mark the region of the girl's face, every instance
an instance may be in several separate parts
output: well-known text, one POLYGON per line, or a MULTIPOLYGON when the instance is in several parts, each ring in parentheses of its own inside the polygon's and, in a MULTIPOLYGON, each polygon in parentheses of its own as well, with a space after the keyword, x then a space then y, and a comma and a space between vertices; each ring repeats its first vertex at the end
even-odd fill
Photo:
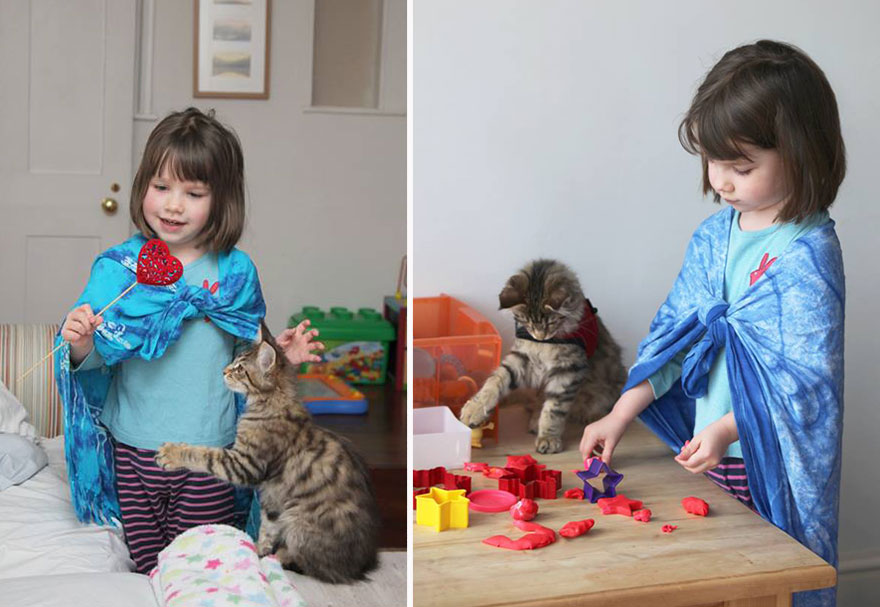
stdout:
POLYGON ((771 225, 787 200, 787 191, 781 157, 776 149, 764 149, 749 145, 741 145, 748 158, 726 161, 708 159, 708 173, 710 184, 719 196, 741 213, 743 222, 757 228, 771 225))
POLYGON ((198 244, 198 238, 207 222, 211 206, 211 191, 209 186, 203 182, 179 181, 165 167, 161 174, 151 178, 143 203, 143 212, 147 223, 160 239, 168 245, 170 253, 186 264, 200 257, 204 251, 198 244))

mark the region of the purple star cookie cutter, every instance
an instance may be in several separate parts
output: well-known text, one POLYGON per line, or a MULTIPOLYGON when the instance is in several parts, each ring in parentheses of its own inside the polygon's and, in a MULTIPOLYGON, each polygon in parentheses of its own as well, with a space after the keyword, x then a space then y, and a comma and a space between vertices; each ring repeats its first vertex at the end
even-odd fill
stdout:
POLYGON ((585 470, 577 471, 576 474, 584 483, 584 499, 595 504, 599 498, 616 497, 616 486, 623 480, 623 475, 615 471, 608 466, 598 457, 586 459, 584 463, 585 470), (599 476, 602 472, 606 473, 603 479, 603 485, 604 491, 600 491, 592 486, 588 481, 599 476))

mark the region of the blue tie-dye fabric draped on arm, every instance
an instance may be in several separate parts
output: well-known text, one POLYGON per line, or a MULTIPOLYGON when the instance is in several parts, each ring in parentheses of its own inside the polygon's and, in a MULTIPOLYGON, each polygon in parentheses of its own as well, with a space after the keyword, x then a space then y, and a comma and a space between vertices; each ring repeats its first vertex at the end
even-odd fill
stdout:
MULTIPOLYGON (((69 345, 64 345, 55 360, 57 382, 64 409, 65 452, 74 509, 79 520, 85 522, 110 523, 119 519, 112 445, 107 432, 98 420, 112 377, 115 364, 136 356, 149 361, 159 357, 180 337, 184 320, 206 316, 225 332, 250 341, 256 337, 261 319, 265 316, 265 306, 256 269, 247 255, 237 249, 218 255, 219 291, 214 295, 207 289, 187 285, 182 279, 167 287, 139 284, 103 314, 104 321, 94 333, 95 347, 109 366, 71 374, 69 345)), ((75 307, 87 302, 96 313, 136 281, 137 256, 146 239, 139 235, 99 255, 93 265, 89 281, 75 307)), ((243 399, 236 398, 239 414, 243 408, 243 399)), ((59 334, 56 345, 62 341, 59 334)))
MULTIPOLYGON (((793 241, 782 255, 739 300, 727 304, 723 294, 728 238, 735 213, 728 207, 705 220, 693 236, 675 284, 651 323, 649 335, 642 341, 624 391, 644 381, 682 350, 686 351, 680 383, 642 412, 640 418, 676 452, 693 436, 695 399, 707 393, 708 374, 719 348, 725 347, 733 410, 753 501, 760 514, 836 567, 843 401, 844 301, 845 292, 842 256, 832 220, 793 241)), ((835 589, 794 594, 794 605, 835 605, 835 589)))

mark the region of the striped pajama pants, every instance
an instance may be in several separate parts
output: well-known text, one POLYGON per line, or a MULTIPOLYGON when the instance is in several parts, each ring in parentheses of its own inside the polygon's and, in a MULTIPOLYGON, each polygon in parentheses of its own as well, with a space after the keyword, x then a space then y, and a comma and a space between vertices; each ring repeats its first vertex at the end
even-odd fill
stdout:
POLYGON ((706 476, 714 482, 730 495, 742 502, 754 511, 755 509, 748 486, 748 481, 743 458, 729 457, 724 457, 717 467, 705 472, 706 476))
POLYGON ((206 474, 184 470, 164 471, 155 461, 156 451, 137 448, 116 442, 114 446, 118 496, 124 533, 131 557, 138 573, 147 573, 156 565, 158 553, 180 533, 194 526, 211 523, 232 524, 234 511, 234 489, 231 485, 206 474))

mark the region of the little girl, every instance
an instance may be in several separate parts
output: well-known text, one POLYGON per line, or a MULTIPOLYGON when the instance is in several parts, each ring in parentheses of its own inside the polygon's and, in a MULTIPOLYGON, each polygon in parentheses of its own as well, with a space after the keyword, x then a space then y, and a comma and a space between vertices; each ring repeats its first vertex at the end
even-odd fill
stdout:
MULTIPOLYGON (((619 400, 608 415, 585 428, 579 449, 588 458, 599 446, 606 464, 629 423, 638 416, 677 453, 675 460, 692 473, 704 473, 738 499, 836 566, 843 400, 844 277, 839 243, 826 209, 833 203, 845 173, 845 154, 834 93, 820 68, 799 49, 782 43, 764 40, 726 52, 702 82, 678 131, 684 148, 702 158, 703 191, 730 205, 705 220, 694 233, 675 284, 653 320, 619 400)), ((795 594, 795 605, 834 605, 835 590, 795 594)))
MULTIPOLYGON (((236 507, 233 487, 210 476, 183 471, 165 472, 154 462, 155 450, 164 442, 183 442, 199 445, 224 446, 232 443, 243 404, 224 386, 222 369, 256 337, 265 308, 256 269, 247 255, 234 247, 242 232, 245 213, 243 158, 238 138, 208 113, 192 108, 165 117, 149 136, 132 188, 130 212, 139 234, 97 256, 86 289, 63 323, 58 339, 69 343, 58 357, 56 375, 65 410, 65 446, 74 504, 79 520, 105 522, 120 518, 136 571, 147 572, 155 565, 158 553, 179 533, 198 524, 233 522, 236 507), (139 284, 101 316, 94 315, 136 280, 137 257, 147 238, 160 238, 183 266, 183 278, 168 286, 139 284)), ((302 326, 284 334, 290 357, 306 359, 313 332, 302 326)))

